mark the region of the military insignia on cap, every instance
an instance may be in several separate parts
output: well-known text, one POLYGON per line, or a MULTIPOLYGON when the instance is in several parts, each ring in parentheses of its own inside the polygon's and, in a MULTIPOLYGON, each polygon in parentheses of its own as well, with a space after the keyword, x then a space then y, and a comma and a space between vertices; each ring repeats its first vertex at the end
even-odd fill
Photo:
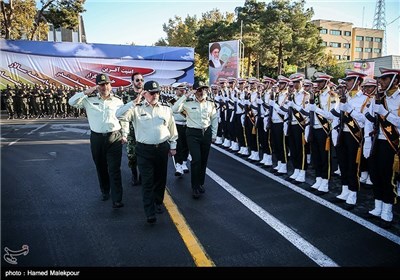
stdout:
POLYGON ((152 84, 153 88, 157 88, 157 85, 154 81, 152 84))
POLYGON ((105 80, 106 79, 104 74, 103 76, 102 74, 101 79, 101 80, 105 80))

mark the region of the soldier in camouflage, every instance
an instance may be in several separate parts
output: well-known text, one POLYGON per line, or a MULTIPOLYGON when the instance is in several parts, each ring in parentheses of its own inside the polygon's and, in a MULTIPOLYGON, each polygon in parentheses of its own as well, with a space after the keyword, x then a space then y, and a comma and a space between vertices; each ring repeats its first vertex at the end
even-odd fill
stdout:
MULTIPOLYGON (((129 133, 127 139, 127 147, 128 165, 132 172, 132 177, 131 182, 132 186, 135 186, 141 184, 141 178, 138 172, 137 163, 137 159, 135 151, 136 143, 134 128, 132 122, 129 125, 129 133)), ((128 92, 120 89, 122 91, 121 93, 122 99, 125 104, 136 99, 136 98, 143 90, 144 80, 142 74, 138 73, 139 72, 134 72, 131 77, 132 79, 132 87, 128 92)))

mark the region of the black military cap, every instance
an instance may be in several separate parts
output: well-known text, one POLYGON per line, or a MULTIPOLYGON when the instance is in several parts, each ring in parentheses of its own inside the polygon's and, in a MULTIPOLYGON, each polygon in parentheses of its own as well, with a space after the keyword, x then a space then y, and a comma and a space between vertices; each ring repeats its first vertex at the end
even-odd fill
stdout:
POLYGON ((98 74, 96 77, 96 84, 99 85, 105 84, 107 83, 111 83, 111 81, 107 75, 105 74, 98 74))
POLYGON ((193 86, 194 91, 195 90, 199 90, 204 88, 208 88, 208 87, 204 82, 200 81, 196 81, 193 86))
POLYGON ((160 91, 160 87, 158 82, 156 81, 149 81, 144 84, 144 90, 150 92, 158 92, 160 91))

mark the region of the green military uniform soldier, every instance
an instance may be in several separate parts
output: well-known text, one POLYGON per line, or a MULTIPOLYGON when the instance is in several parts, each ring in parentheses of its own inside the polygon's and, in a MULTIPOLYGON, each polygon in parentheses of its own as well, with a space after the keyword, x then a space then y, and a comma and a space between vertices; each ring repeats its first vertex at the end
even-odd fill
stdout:
MULTIPOLYGON (((138 173, 136 151, 135 153, 136 143, 135 133, 133 123, 129 123, 129 131, 126 148, 127 149, 128 165, 131 170, 132 174, 131 182, 132 186, 135 186, 141 184, 141 177, 138 173)), ((132 86, 129 91, 122 91, 121 94, 124 104, 128 103, 135 100, 138 96, 142 93, 143 89, 144 80, 142 74, 138 73, 139 72, 134 72, 131 77, 132 81, 132 86)))

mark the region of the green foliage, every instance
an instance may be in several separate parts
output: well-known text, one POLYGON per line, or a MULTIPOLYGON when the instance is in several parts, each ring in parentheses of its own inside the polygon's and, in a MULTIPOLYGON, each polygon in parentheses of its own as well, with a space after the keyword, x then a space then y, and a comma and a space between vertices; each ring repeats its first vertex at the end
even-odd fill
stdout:
MULTIPOLYGON (((44 15, 48 22, 51 22, 55 28, 64 27, 64 28, 76 30, 79 23, 79 15, 85 11, 84 6, 85 0, 60 0, 58 1, 46 1, 46 3, 51 2, 49 6, 48 10, 44 15)), ((44 4, 45 0, 40 0, 44 4)))
POLYGON ((32 0, 10 0, 8 4, 1 0, 1 8, 2 12, 0 16, 1 26, 1 37, 7 39, 15 39, 42 40, 47 39, 48 29, 48 22, 52 23, 55 28, 62 27, 76 30, 79 22, 79 14, 84 12, 84 7, 85 0, 41 0, 42 6, 40 10, 37 10, 36 5, 36 1, 32 0))

